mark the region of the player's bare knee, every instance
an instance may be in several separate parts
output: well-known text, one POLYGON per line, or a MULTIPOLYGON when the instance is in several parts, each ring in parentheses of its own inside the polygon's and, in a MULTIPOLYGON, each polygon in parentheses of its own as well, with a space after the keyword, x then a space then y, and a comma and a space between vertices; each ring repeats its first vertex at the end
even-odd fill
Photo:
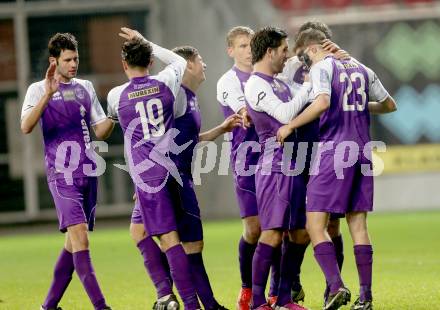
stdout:
POLYGON ((200 241, 190 242, 183 242, 182 244, 186 254, 193 254, 200 253, 203 251, 204 243, 201 239, 200 241))
POLYGON ((133 241, 137 244, 141 241, 147 237, 147 235, 144 228, 142 224, 131 224, 130 227, 130 235, 133 241))
POLYGON ((243 236, 246 242, 253 244, 257 243, 259 238, 261 234, 261 228, 259 220, 257 216, 254 216, 243 219, 244 229, 243 236))
POLYGON ((330 237, 333 238, 334 238, 340 235, 341 234, 340 229, 340 221, 339 219, 335 219, 330 221, 329 220, 328 228, 327 226, 327 231, 330 237))
POLYGON ((289 240, 294 243, 299 244, 309 244, 310 242, 310 238, 308 233, 306 229, 295 229, 297 230, 293 230, 289 231, 289 240))
POLYGON ((283 233, 281 231, 275 230, 265 230, 267 231, 262 231, 259 241, 260 242, 269 245, 273 247, 277 247, 281 244, 282 240, 283 233))
POLYGON ((160 246, 160 247, 164 253, 165 252, 172 247, 176 246, 176 245, 180 244, 180 240, 178 235, 176 231, 172 231, 167 233, 166 233, 159 236, 160 246))
POLYGON ((67 228, 72 247, 72 252, 76 252, 84 250, 86 250, 89 248, 89 244, 87 226, 86 224, 77 224, 79 225, 74 225, 67 228))

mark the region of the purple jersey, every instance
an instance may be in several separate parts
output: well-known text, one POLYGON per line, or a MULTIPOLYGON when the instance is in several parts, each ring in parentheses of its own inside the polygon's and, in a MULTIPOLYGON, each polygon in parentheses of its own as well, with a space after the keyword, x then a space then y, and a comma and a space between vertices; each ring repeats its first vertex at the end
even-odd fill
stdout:
POLYGON ((311 72, 314 98, 321 94, 328 94, 330 97, 330 108, 321 115, 319 126, 319 137, 320 141, 332 141, 336 144, 346 141, 354 141, 361 147, 365 144, 370 141, 369 124, 370 126, 370 116, 368 108, 368 104, 369 100, 384 100, 388 94, 372 71, 358 62, 351 60, 338 60, 331 56, 329 56, 312 67, 311 72))
MULTIPOLYGON (((175 93, 160 77, 148 76, 134 78, 128 83, 114 89, 108 94, 109 110, 110 115, 117 116, 124 134, 125 149, 131 151, 130 166, 133 167, 138 165, 146 159, 153 159, 152 167, 142 168, 137 172, 142 181, 162 178, 167 176, 167 169, 155 161, 153 156, 155 156, 153 149, 161 140, 164 135, 170 128, 174 127, 174 111, 175 93)), ((167 154, 156 154, 162 156, 167 154)))
POLYGON ((169 158, 169 154, 173 147, 172 141, 174 137, 169 135, 169 129, 174 128, 174 118, 182 111, 182 107, 175 99, 179 90, 186 65, 185 59, 174 53, 155 44, 151 43, 153 48, 153 54, 163 62, 169 65, 156 76, 149 75, 132 78, 129 82, 114 88, 108 93, 108 113, 111 118, 119 121, 124 133, 124 145, 131 175, 136 184, 144 184, 148 180, 162 179, 168 176, 169 172, 175 176, 173 172, 175 165, 169 158))
POLYGON ((191 174, 191 166, 194 149, 199 140, 199 135, 201 127, 201 115, 196 95, 189 89, 182 84, 177 97, 176 101, 182 101, 182 105, 186 107, 185 114, 175 119, 175 128, 179 130, 179 134, 175 140, 178 145, 182 145, 192 140, 191 144, 184 150, 176 156, 176 163, 180 172, 183 172, 191 174))
MULTIPOLYGON (((235 113, 238 113, 242 108, 246 106, 244 94, 244 87, 250 76, 250 73, 244 72, 234 66, 220 78, 217 84, 217 99, 220 103, 225 117, 226 118, 235 113)), ((258 141, 258 137, 253 123, 250 128, 244 129, 241 127, 236 127, 232 132, 232 139, 231 162, 233 168, 236 164, 237 153, 241 144, 246 141, 258 141)), ((246 157, 245 170, 250 165, 254 165, 258 162, 259 154, 248 150, 246 157)), ((235 174, 235 169, 232 170, 235 174)))
MULTIPOLYGON (((256 131, 259 137, 259 141, 263 148, 260 154, 260 167, 264 159, 264 148, 269 146, 266 141, 277 136, 277 130, 284 124, 266 112, 262 105, 265 105, 265 99, 268 95, 266 91, 268 84, 273 94, 279 100, 279 104, 288 104, 292 99, 292 95, 289 86, 280 79, 257 72, 254 72, 251 77, 246 88, 246 99, 249 99, 252 103, 248 102, 249 107, 248 111, 255 125, 256 131), (257 101, 251 98, 255 96, 257 101)), ((283 153, 283 148, 277 144, 275 149, 274 156, 272 163, 272 171, 281 171, 281 165, 283 153)), ((291 142, 295 140, 295 134, 291 134, 286 140, 286 142, 291 142)), ((273 145, 275 147, 275 140, 273 145)))
MULTIPOLYGON (((64 178, 65 169, 71 169, 76 168, 72 172, 72 177, 77 178, 89 176, 94 176, 91 171, 95 171, 96 166, 91 145, 90 128, 95 125, 105 120, 106 116, 98 100, 92 84, 90 81, 73 78, 69 83, 60 83, 58 91, 54 93, 47 106, 41 116, 40 123, 42 129, 44 144, 46 170, 48 181, 64 178), (87 165, 90 169, 89 172, 83 170, 87 165)), ((45 92, 45 80, 30 85, 27 91, 24 101, 22 111, 22 119, 27 115, 43 96, 45 92)))

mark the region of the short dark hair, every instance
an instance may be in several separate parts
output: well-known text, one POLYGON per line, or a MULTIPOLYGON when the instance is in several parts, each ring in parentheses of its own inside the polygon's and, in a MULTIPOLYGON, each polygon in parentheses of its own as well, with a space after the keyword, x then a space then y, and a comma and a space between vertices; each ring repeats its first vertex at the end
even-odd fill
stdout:
POLYGON ((197 49, 191 46, 180 46, 172 49, 173 52, 179 55, 188 61, 189 60, 193 61, 195 58, 195 57, 199 55, 199 53, 197 49))
POLYGON ((139 38, 135 38, 127 41, 123 43, 121 55, 130 67, 141 67, 146 68, 150 64, 153 53, 153 49, 151 45, 148 41, 139 38))
POLYGON ((299 34, 297 39, 295 43, 295 49, 303 49, 312 44, 321 44, 322 41, 326 39, 325 35, 322 31, 310 28, 310 29, 303 31, 299 34))
POLYGON ((282 45, 282 40, 288 37, 287 33, 283 30, 279 28, 273 27, 266 27, 261 29, 255 33, 251 40, 252 62, 254 64, 262 59, 266 53, 269 48, 277 48, 282 45))
POLYGON ((309 29, 313 29, 318 30, 324 33, 324 34, 327 39, 331 39, 332 37, 332 32, 330 28, 329 28, 327 24, 317 21, 309 21, 301 25, 298 31, 297 36, 302 32, 309 29))
POLYGON ((70 33, 57 33, 51 37, 48 44, 49 55, 53 57, 58 58, 63 50, 68 50, 77 51, 78 49, 78 43, 75 37, 70 33))

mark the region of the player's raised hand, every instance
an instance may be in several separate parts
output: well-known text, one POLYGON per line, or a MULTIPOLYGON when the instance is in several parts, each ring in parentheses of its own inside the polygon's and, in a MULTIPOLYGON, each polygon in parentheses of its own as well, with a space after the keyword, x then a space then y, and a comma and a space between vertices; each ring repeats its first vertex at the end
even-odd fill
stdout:
POLYGON ((121 31, 119 34, 119 36, 127 40, 137 39, 146 40, 137 30, 134 30, 127 27, 121 27, 121 31))
POLYGON ((325 50, 332 53, 336 53, 340 48, 337 44, 328 39, 325 39, 321 44, 324 49, 325 50))
POLYGON ((342 60, 347 60, 351 59, 351 55, 346 51, 341 49, 339 50, 335 53, 334 54, 337 59, 342 60))
POLYGON ((56 62, 52 61, 49 66, 46 72, 45 79, 45 90, 48 95, 52 96, 58 90, 59 86, 59 78, 55 77, 56 67, 56 62))
POLYGON ((288 124, 280 127, 277 132, 277 141, 283 144, 285 139, 292 133, 294 129, 290 126, 288 124))
POLYGON ((243 122, 243 116, 242 116, 238 114, 233 114, 226 118, 221 125, 222 128, 224 132, 231 132, 234 128, 242 126, 243 122))

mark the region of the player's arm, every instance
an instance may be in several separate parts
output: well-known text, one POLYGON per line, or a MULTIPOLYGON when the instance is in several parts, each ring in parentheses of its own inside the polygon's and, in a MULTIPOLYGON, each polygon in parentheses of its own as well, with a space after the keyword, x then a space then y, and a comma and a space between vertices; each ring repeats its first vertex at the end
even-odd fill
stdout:
POLYGON ((32 93, 29 88, 27 95, 26 94, 23 106, 21 125, 21 131, 25 134, 31 133, 33 129, 40 119, 42 114, 47 106, 48 103, 53 94, 58 90, 59 84, 59 80, 55 78, 56 63, 52 62, 49 67, 46 73, 45 80, 45 89, 44 93, 40 99, 36 98, 36 94, 32 93), (37 100, 39 101, 35 104, 33 103, 37 100))
POLYGON ((108 118, 105 113, 97 97, 97 95, 92 83, 87 80, 85 86, 89 93, 91 100, 91 112, 90 116, 91 126, 94 132, 97 139, 102 140, 107 139, 110 135, 114 127, 114 123, 111 118, 108 118))
POLYGON ((231 76, 226 77, 224 76, 218 81, 217 86, 217 99, 223 106, 227 106, 232 109, 234 113, 240 115, 242 118, 242 124, 244 128, 250 127, 252 121, 248 113, 245 100, 245 96, 242 90, 240 82, 237 78, 229 77, 231 76))
POLYGON ((199 140, 202 141, 212 141, 214 140, 221 135, 227 132, 231 132, 234 128, 242 126, 243 121, 243 117, 241 115, 237 114, 233 114, 228 117, 219 125, 209 130, 199 134, 199 140))
POLYGON ((311 105, 305 109, 302 113, 292 120, 286 125, 280 127, 277 133, 277 141, 283 143, 285 138, 291 134, 296 129, 319 118, 323 113, 329 109, 330 105, 331 87, 331 83, 333 71, 332 66, 329 62, 322 61, 311 67, 310 76, 312 82, 313 88, 312 90, 315 98, 311 105))
POLYGON ((111 134, 114 128, 114 122, 109 118, 108 118, 103 121, 93 126, 92 127, 94 131, 96 137, 100 140, 104 140, 108 138, 111 134))
POLYGON ((384 114, 393 112, 397 110, 397 105, 395 101, 389 94, 386 90, 377 76, 371 69, 367 67, 367 71, 369 78, 369 95, 371 102, 368 103, 368 108, 370 113, 375 114, 384 114))
POLYGON ((330 105, 330 96, 327 94, 319 94, 315 99, 312 104, 308 107, 300 114, 286 125, 280 127, 277 133, 277 141, 283 143, 285 138, 291 134, 294 130, 315 120, 319 118, 323 113, 329 109, 330 105))
POLYGON ((255 79, 246 83, 245 92, 246 98, 252 108, 256 111, 264 112, 276 119, 281 123, 286 124, 297 115, 308 102, 309 100, 309 94, 311 90, 311 86, 309 82, 305 82, 292 100, 288 102, 283 102, 275 95, 271 86, 267 82, 260 79, 255 79))
POLYGON ((368 108, 371 114, 384 114, 393 112, 397 110, 397 105, 394 99, 390 96, 388 96, 384 101, 380 102, 369 102, 368 104, 368 108))
POLYGON ((128 40, 134 39, 136 38, 147 41, 150 43, 153 49, 153 55, 161 61, 167 65, 173 64, 176 69, 181 69, 178 71, 182 71, 182 76, 187 64, 185 59, 179 55, 150 41, 146 40, 138 31, 122 26, 120 36, 128 40))

